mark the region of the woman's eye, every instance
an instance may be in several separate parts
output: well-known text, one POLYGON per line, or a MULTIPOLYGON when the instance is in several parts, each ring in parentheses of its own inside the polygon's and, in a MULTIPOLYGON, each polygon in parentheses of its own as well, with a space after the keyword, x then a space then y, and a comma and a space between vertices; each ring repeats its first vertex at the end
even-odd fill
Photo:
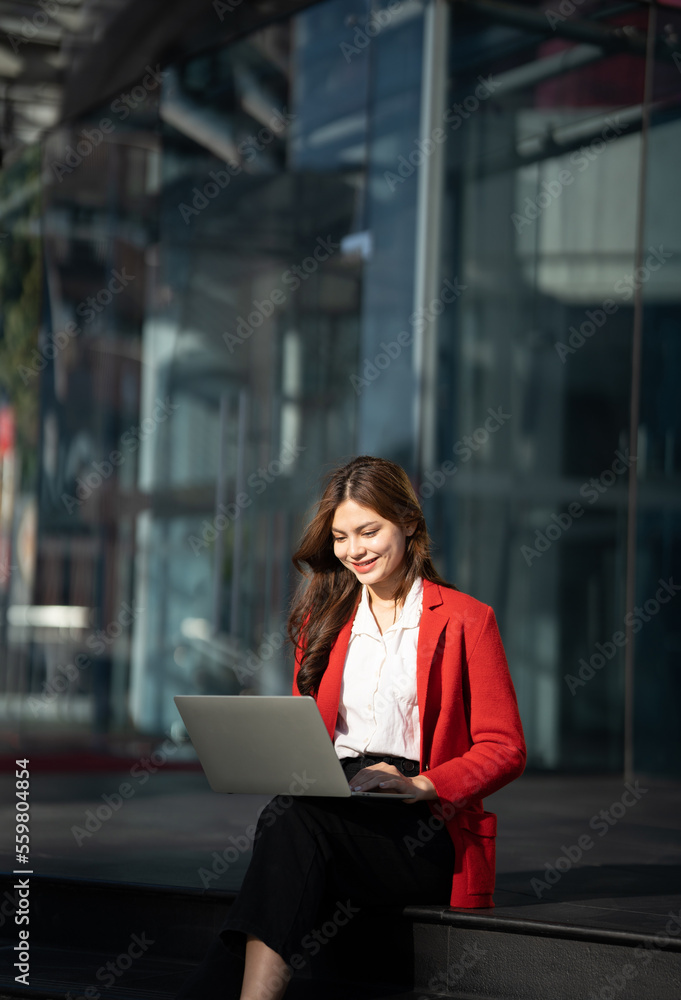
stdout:
POLYGON ((374 530, 367 532, 364 533, 364 537, 372 537, 376 534, 378 529, 374 529, 374 530))

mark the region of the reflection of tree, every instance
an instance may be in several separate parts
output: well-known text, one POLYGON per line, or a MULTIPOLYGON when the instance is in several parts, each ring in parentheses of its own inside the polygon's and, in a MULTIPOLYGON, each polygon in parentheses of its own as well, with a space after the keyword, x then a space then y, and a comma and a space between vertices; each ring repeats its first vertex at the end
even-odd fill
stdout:
POLYGON ((33 371, 34 352, 37 348, 41 305, 41 264, 40 241, 32 233, 37 228, 40 209, 37 181, 40 168, 40 151, 38 147, 26 151, 23 157, 0 175, 0 202, 5 203, 10 197, 19 201, 18 209, 7 213, 0 222, 0 226, 8 231, 0 242, 0 386, 4 389, 15 412, 18 454, 21 462, 19 484, 23 490, 35 476, 37 464, 39 374, 27 377, 26 370, 33 371), (23 189, 36 190, 25 199, 19 198, 23 189))

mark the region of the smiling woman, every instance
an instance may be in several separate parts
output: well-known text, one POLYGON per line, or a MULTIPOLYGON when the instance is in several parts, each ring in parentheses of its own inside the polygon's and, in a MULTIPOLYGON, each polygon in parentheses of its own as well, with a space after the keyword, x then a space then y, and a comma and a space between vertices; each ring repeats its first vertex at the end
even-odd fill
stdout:
POLYGON ((376 515, 374 511, 358 504, 353 500, 346 500, 337 509, 332 527, 335 554, 342 563, 354 572, 365 578, 363 582, 370 586, 372 596, 391 597, 404 559, 407 538, 414 534, 415 524, 404 528, 376 515), (357 523, 367 518, 366 523, 357 523))
POLYGON ((493 907, 496 816, 483 810, 482 799, 521 774, 525 761, 525 745, 513 687, 492 609, 441 580, 431 561, 427 529, 418 499, 404 470, 390 461, 363 455, 332 472, 317 509, 292 560, 305 577, 290 615, 288 630, 296 651, 293 694, 314 697, 347 779, 355 792, 401 793, 404 798, 289 796, 284 810, 277 795, 259 816, 249 868, 217 942, 203 966, 180 995, 185 1000, 239 996, 241 1000, 280 1000, 293 971, 301 968, 301 949, 327 917, 328 899, 343 898, 354 908, 377 904, 436 904, 463 907, 493 907))
POLYGON ((362 585, 366 586, 368 604, 379 628, 390 618, 395 623, 399 609, 418 578, 448 586, 435 569, 430 558, 430 543, 423 514, 411 484, 403 469, 387 460, 365 456, 356 459, 331 475, 317 512, 293 557, 294 564, 302 573, 306 564, 313 572, 309 586, 303 590, 290 618, 290 634, 294 644, 299 645, 304 626, 305 651, 302 657, 298 685, 301 694, 313 694, 320 665, 323 672, 330 646, 358 601, 362 585))

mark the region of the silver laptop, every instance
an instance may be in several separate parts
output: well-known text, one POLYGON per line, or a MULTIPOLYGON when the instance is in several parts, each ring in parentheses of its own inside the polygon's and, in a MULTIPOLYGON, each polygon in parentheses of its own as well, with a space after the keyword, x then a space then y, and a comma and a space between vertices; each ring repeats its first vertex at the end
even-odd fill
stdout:
POLYGON ((379 798, 410 798, 411 794, 379 791, 352 792, 314 698, 310 696, 212 696, 176 696, 174 700, 211 787, 215 792, 379 798))

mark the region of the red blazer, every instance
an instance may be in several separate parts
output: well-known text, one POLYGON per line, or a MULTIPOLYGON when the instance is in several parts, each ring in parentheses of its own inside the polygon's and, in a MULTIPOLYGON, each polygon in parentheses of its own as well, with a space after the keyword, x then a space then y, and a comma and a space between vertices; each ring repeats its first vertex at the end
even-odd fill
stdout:
MULTIPOLYGON (((424 580, 422 613, 417 650, 417 696, 421 729, 420 768, 434 784, 439 799, 427 801, 433 815, 433 829, 440 829, 443 818, 456 850, 450 902, 451 907, 494 907, 496 814, 483 810, 482 799, 519 776, 525 767, 526 749, 515 694, 493 609, 461 592, 424 580)), ((354 614, 337 636, 315 699, 332 740, 334 735, 340 697, 341 682, 354 614)), ((413 851, 428 839, 429 831, 415 828, 413 851)), ((297 655, 292 694, 299 695, 296 682, 299 660, 297 655)))

